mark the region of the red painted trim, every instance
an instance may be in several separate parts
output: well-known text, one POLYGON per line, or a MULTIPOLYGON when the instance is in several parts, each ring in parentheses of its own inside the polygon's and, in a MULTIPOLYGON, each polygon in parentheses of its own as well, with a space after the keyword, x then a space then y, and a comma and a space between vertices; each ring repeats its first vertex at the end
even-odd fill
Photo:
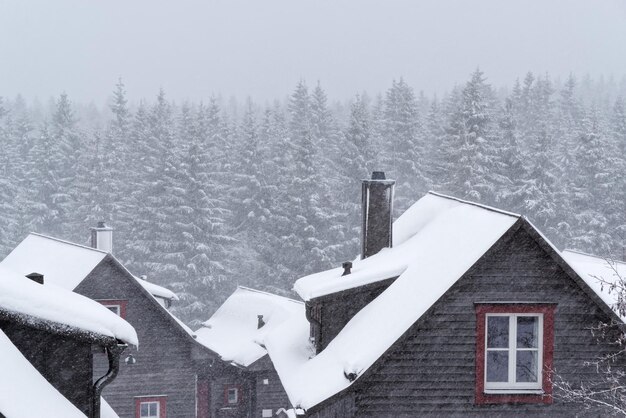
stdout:
POLYGON ((197 418, 209 418, 209 383, 208 379, 204 378, 198 378, 197 383, 197 418))
POLYGON ((551 375, 553 367, 554 341, 554 315, 556 308, 556 304, 539 304, 535 305, 529 304, 476 304, 476 323, 477 327, 476 334, 476 349, 475 404, 525 403, 538 403, 551 404, 553 400, 552 391, 551 375), (543 373, 542 386, 543 394, 539 395, 529 394, 485 394, 484 389, 485 357, 485 315, 490 313, 509 313, 513 314, 522 313, 531 313, 543 314, 543 373))
POLYGON ((225 385, 224 388, 224 405, 237 405, 241 403, 242 399, 243 393, 242 389, 240 385, 234 385, 230 384, 232 385, 225 385), (233 388, 238 390, 237 397, 237 402, 235 403, 229 403, 228 400, 228 390, 233 388))
POLYGON ((124 319, 126 318, 126 310, 128 302, 128 300, 112 300, 106 299, 108 300, 95 300, 100 303, 104 306, 119 306, 120 308, 120 317, 124 319))
POLYGON ((159 418, 166 418, 167 414, 166 413, 166 402, 167 396, 156 396, 152 397, 147 395, 146 397, 135 397, 135 418, 141 418, 140 413, 140 407, 141 403, 152 402, 159 402, 159 418))

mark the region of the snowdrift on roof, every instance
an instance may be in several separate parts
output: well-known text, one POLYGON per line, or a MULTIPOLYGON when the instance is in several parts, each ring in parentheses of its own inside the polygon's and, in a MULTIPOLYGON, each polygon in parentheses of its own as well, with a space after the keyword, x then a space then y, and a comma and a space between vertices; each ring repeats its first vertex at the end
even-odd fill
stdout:
POLYGON ((603 258, 570 250, 564 250, 561 254, 568 263, 576 272, 600 297, 623 321, 626 321, 626 312, 621 312, 617 307, 618 297, 620 290, 624 288, 626 277, 626 263, 603 258))
POLYGON ((52 283, 60 287, 73 291, 87 275, 106 257, 107 253, 103 251, 38 234, 30 233, 0 264, 22 276, 35 272, 43 274, 47 283, 52 283), (59 260, 71 260, 71 263, 65 262, 59 260))
POLYGON ((418 201, 394 223, 394 246, 364 260, 355 261, 352 275, 341 277, 340 268, 302 278, 296 284, 295 289, 305 300, 399 275, 398 279, 373 301, 353 317, 326 349, 313 358, 309 341, 309 324, 302 316, 285 322, 265 338, 266 347, 293 405, 307 409, 340 392, 352 383, 345 376, 353 373, 360 376, 415 322, 519 219, 517 215, 431 193, 418 201))
POLYGON ((41 285, 0 265, 0 309, 18 314, 26 315, 55 323, 77 328, 87 332, 116 338, 130 344, 137 346, 138 342, 137 335, 133 327, 127 322, 100 304, 88 298, 52 284, 41 285))
POLYGON ((196 331, 197 341, 217 353, 223 360, 247 367, 262 357, 267 353, 263 346, 265 336, 286 320, 292 317, 304 317, 304 307, 302 303, 283 297, 242 287, 238 287, 234 293, 226 300, 209 320, 204 323, 204 327, 196 331), (258 315, 263 315, 264 326, 258 329, 258 315))

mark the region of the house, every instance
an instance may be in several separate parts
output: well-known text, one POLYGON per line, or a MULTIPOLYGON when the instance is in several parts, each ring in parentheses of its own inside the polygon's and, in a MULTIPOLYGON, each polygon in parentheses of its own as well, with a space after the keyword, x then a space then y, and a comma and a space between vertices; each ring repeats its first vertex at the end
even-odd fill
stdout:
POLYGON ((238 373, 229 373, 206 382, 207 388, 210 395, 206 400, 212 400, 211 405, 213 416, 268 417, 280 416, 282 411, 290 410, 290 403, 263 345, 264 337, 290 317, 304 315, 304 305, 300 302, 287 298, 240 286, 220 307, 196 334, 199 342, 218 354, 223 362, 233 365, 238 373))
POLYGON ((97 303, 87 298, 52 285, 44 285, 45 277, 39 274, 29 274, 26 278, 0 266, 0 369, 2 376, 0 380, 0 417, 13 418, 41 416, 66 417, 95 417, 112 418, 116 416, 106 402, 102 401, 100 396, 102 389, 113 381, 119 369, 119 356, 129 344, 136 346, 138 342, 136 332, 128 323, 97 303), (108 357, 107 368, 100 374, 93 375, 94 351, 104 351, 108 357))
POLYGON ((612 416, 612 410, 595 404, 588 410, 561 397, 554 378, 577 384, 601 383, 601 376, 590 363, 607 354, 618 354, 611 365, 614 370, 625 371, 625 359, 615 344, 625 317, 612 304, 615 298, 589 274, 591 263, 576 262, 573 255, 559 252, 524 216, 431 192, 419 200, 391 225, 393 183, 379 173, 363 183, 363 230, 362 257, 339 268, 300 278, 293 288, 306 303, 306 314, 286 320, 263 340, 296 413, 312 417, 482 416, 487 417, 516 416, 612 416), (595 335, 589 330, 603 323, 610 325, 603 335, 595 335))
MULTIPOLYGON (((220 363, 217 355, 196 340, 194 332, 171 314, 166 308, 176 297, 171 291, 134 276, 111 254, 112 244, 112 230, 102 224, 92 230, 92 244, 100 247, 93 248, 34 233, 29 235, 0 263, 0 267, 21 275, 35 271, 45 275, 46 286, 53 285, 80 294, 97 301, 133 325, 141 342, 140 349, 126 352, 117 377, 104 391, 104 396, 121 418, 161 418, 170 417, 183 418, 208 417, 196 399, 202 396, 202 386, 197 384, 199 376, 227 373, 220 363)), ((94 367, 94 375, 106 372, 106 358, 101 357, 94 367)))

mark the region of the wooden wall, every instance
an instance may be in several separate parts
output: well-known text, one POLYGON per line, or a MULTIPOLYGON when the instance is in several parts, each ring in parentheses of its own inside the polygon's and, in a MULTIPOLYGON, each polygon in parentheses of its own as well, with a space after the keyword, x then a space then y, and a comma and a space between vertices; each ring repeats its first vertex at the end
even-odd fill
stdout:
MULTIPOLYGON (((593 336, 590 328, 610 319, 555 262, 528 232, 520 229, 498 243, 462 278, 437 302, 429 312, 414 324, 398 342, 352 386, 351 392, 354 396, 354 413, 343 416, 370 417, 458 416, 503 417, 543 416, 547 417, 612 416, 609 411, 596 408, 587 411, 576 404, 569 404, 560 399, 557 390, 552 404, 521 404, 475 405, 475 374, 476 324, 475 303, 499 301, 540 302, 556 302, 555 327, 554 366, 560 377, 573 383, 598 380, 595 368, 584 364, 616 349, 609 341, 593 336)), ((336 397, 310 410, 307 416, 322 418, 342 416, 333 411, 341 410, 346 397, 336 397)), ((626 368, 626 362, 622 355, 615 367, 626 368)))

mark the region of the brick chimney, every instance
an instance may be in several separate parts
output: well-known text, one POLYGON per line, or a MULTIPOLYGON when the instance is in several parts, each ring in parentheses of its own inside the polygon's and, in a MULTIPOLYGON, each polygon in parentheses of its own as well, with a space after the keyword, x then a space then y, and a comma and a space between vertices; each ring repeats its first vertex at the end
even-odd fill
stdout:
POLYGON ((97 227, 91 227, 91 247, 111 253, 112 251, 112 237, 113 229, 108 226, 102 221, 97 223, 97 227))
POLYGON ((378 171, 374 171, 370 179, 362 180, 362 232, 361 259, 366 258, 377 253, 383 248, 392 246, 392 223, 393 199, 395 180, 387 180, 384 172, 378 171))

